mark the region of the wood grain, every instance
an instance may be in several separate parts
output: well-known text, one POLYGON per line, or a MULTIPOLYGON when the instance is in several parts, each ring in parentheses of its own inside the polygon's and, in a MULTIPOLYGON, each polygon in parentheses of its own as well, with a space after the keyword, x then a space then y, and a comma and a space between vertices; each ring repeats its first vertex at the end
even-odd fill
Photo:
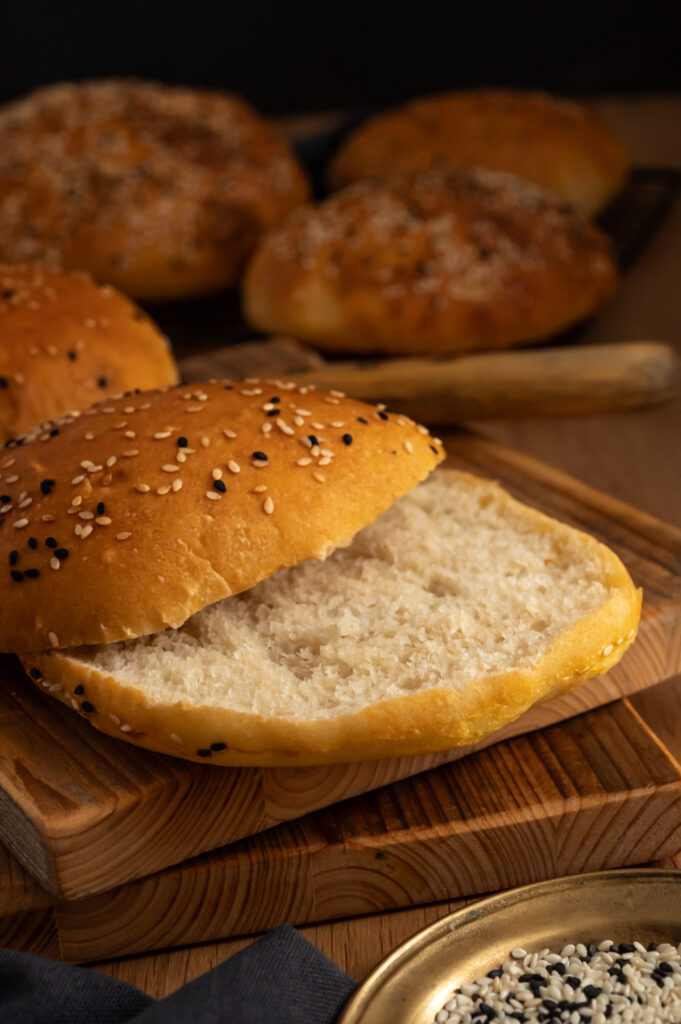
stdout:
MULTIPOLYGON (((44 698, 9 658, 0 668, 0 838, 46 889, 67 899, 80 898, 148 874, 324 806, 466 755, 471 747, 432 755, 358 764, 295 769, 226 769, 194 764, 137 749, 100 734, 56 702, 44 698)), ((505 738, 545 726, 653 684, 681 670, 681 532, 597 492, 533 460, 463 431, 449 439, 450 463, 499 480, 520 498, 601 538, 619 553, 637 583, 644 587, 644 612, 638 641, 607 677, 592 681, 571 694, 545 702, 479 744, 476 749, 505 738)))

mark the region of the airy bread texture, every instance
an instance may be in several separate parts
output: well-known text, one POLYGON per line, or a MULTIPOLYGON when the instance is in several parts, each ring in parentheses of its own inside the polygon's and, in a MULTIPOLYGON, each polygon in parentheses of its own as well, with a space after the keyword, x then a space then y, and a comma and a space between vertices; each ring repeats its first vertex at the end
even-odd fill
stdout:
POLYGON ((471 744, 522 714, 532 704, 606 671, 618 661, 636 634, 641 598, 617 556, 592 538, 516 502, 495 484, 445 469, 409 493, 323 563, 308 562, 280 573, 246 592, 205 609, 179 629, 128 642, 32 656, 24 661, 31 676, 45 691, 78 711, 99 730, 155 750, 221 765, 302 765, 424 753, 471 744))
POLYGON ((550 190, 585 215, 593 215, 610 202, 625 180, 628 163, 626 153, 619 141, 603 123, 583 106, 540 93, 494 90, 483 90, 434 96, 412 102, 367 121, 348 137, 330 164, 329 177, 333 189, 365 177, 385 177, 395 172, 421 172, 445 162, 462 167, 484 167, 517 175, 550 190))
POLYGON ((358 182, 321 203, 301 208, 266 236, 250 263, 244 281, 244 312, 254 327, 294 336, 326 350, 433 355, 480 348, 498 348, 542 339, 597 311, 612 294, 617 280, 610 243, 598 229, 534 185, 512 176, 491 171, 438 170, 419 175, 398 175, 387 180, 358 182))
POLYGON ((0 487, 4 492, 0 513, 0 560, 6 574, 0 630, 0 651, 27 651, 115 641, 178 626, 207 605, 245 589, 278 570, 310 558, 324 558, 426 476, 443 457, 442 446, 409 419, 340 395, 280 382, 251 380, 240 384, 222 381, 124 395, 62 418, 49 432, 36 431, 0 456, 0 487))
POLYGON ((87 273, 52 270, 35 264, 9 265, 0 263, 0 443, 26 432, 40 423, 51 420, 72 409, 88 407, 93 401, 134 388, 148 389, 176 383, 177 372, 167 340, 143 311, 110 286, 96 284, 87 273))
POLYGON ((105 80, 45 87, 0 109, 0 259, 11 263, 32 260, 90 271, 98 280, 113 284, 140 300, 162 300, 211 291, 237 284, 244 264, 262 232, 307 198, 308 188, 304 173, 282 138, 241 99, 221 93, 133 81, 105 80))

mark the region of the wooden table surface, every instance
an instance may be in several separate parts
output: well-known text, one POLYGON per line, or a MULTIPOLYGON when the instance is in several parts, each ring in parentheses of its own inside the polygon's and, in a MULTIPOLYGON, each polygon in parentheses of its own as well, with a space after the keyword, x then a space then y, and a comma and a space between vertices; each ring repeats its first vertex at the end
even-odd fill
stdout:
MULTIPOLYGON (((541 422, 484 424, 487 433, 674 524, 681 527, 681 397, 663 408, 624 416, 541 422)), ((657 339, 675 344, 681 353, 681 197, 634 267, 625 276, 614 302, 586 331, 589 341, 657 339)), ((306 927, 299 930, 352 977, 359 980, 400 942, 460 904, 442 903, 436 905, 306 927)), ((603 99, 593 104, 624 140, 636 165, 681 168, 681 97, 603 99)), ((252 936, 96 965, 98 970, 136 985, 158 999, 215 966, 252 941, 252 936)), ((640 710, 656 716, 659 706, 643 698, 640 710)), ((670 692, 669 700, 676 700, 676 720, 681 709, 681 687, 670 692)), ((664 720, 659 727, 667 729, 669 742, 676 739, 664 720)))

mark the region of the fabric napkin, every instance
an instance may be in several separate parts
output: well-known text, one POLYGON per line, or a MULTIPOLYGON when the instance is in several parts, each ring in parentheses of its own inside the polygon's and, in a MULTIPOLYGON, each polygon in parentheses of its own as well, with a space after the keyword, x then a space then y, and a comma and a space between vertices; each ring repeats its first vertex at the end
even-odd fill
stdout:
POLYGON ((291 927, 285 926, 275 930, 204 975, 159 1002, 134 987, 92 971, 9 950, 0 950, 0 1021, 4 1024, 333 1024, 355 987, 355 983, 291 927))

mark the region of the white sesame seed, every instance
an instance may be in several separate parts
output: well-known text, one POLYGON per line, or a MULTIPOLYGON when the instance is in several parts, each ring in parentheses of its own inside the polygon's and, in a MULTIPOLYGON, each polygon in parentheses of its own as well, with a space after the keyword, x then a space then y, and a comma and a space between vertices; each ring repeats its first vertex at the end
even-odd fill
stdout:
POLYGON ((235 431, 225 428, 223 430, 224 435, 228 438, 233 439, 237 438, 237 434, 235 431))
POLYGON ((126 540, 127 539, 132 535, 130 532, 125 531, 117 533, 116 535, 116 539, 122 541, 126 540))
POLYGON ((335 428, 342 428, 344 425, 344 421, 340 421, 336 420, 337 421, 332 421, 330 425, 331 426, 335 428))
POLYGON ((185 450, 181 449, 175 455, 176 460, 179 464, 183 464, 186 462, 186 458, 185 450))
POLYGON ((168 494, 171 490, 171 486, 161 486, 156 489, 156 494, 162 496, 168 494))
POLYGON ((182 489, 183 483, 182 479, 176 478, 172 484, 172 492, 176 492, 182 489))
POLYGON ((289 436, 293 436, 296 432, 282 419, 278 417, 275 421, 277 428, 283 433, 289 436))
POLYGON ((179 745, 183 745, 183 741, 176 733, 175 735, 174 733, 170 735, 170 739, 174 742, 179 745))
POLYGON ((55 683, 50 685, 48 690, 51 694, 55 694, 61 692, 63 688, 61 684, 55 683))
POLYGON ((78 710, 78 705, 77 701, 73 698, 70 698, 70 703, 72 707, 74 710, 78 710))
POLYGON ((80 474, 72 479, 71 482, 72 485, 77 485, 81 483, 85 478, 85 474, 80 474))
POLYGON ((305 421, 303 417, 297 415, 295 416, 294 417, 294 424, 299 427, 303 426, 305 421))
POLYGON ((124 434, 124 436, 128 439, 132 439, 136 437, 136 432, 132 430, 126 430, 124 434))
MULTIPOLYGON (((136 449, 131 449, 122 453, 123 457, 129 458, 137 456, 140 452, 136 449)), ((103 467, 98 467, 101 468, 103 467)))
POLYGON ((409 453, 413 453, 413 445, 411 441, 406 439, 403 443, 404 449, 409 453))
POLYGON ((11 510, 13 506, 11 505, 13 504, 6 504, 1 507, 0 508, 0 514, 5 514, 11 510))
POLYGON ((325 466, 331 463, 331 459, 327 457, 326 457, 319 459, 318 465, 321 466, 325 466))
POLYGON ((89 524, 81 528, 81 539, 86 539, 93 531, 93 527, 89 524))
MULTIPOLYGON (((135 407, 131 406, 125 406, 123 409, 124 413, 129 414, 134 413, 135 411, 135 407)), ((112 411, 116 411, 113 409, 109 410, 112 411)))
POLYGON ((322 473, 316 472, 315 471, 312 475, 315 480, 323 484, 326 480, 326 478, 322 473))
POLYGON ((266 422, 261 425, 261 431, 263 434, 267 434, 271 432, 272 428, 272 424, 270 422, 266 422))
POLYGON ((90 432, 88 432, 84 434, 84 439, 86 440, 90 440, 94 439, 94 434, 90 432))
POLYGON ((6 480, 7 483, 14 483, 18 481, 20 477, 16 474, 7 477, 6 480))
POLYGON ((174 464, 167 463, 161 467, 164 472, 171 473, 178 472, 180 467, 174 464))
POLYGON ((60 568, 60 562, 57 558, 53 556, 50 560, 50 564, 52 569, 55 570, 59 570, 60 568))
POLYGON ((610 644, 608 645, 607 645, 603 651, 603 655, 604 657, 608 657, 612 652, 614 648, 614 645, 610 644))
POLYGON ((339 400, 337 398, 333 398, 328 396, 324 396, 324 401, 329 404, 333 404, 335 405, 339 404, 339 400))
POLYGON ((106 460, 106 464, 107 468, 112 468, 115 464, 117 461, 117 457, 115 456, 111 456, 106 460))
POLYGON ((33 501, 33 498, 27 497, 16 506, 20 509, 23 509, 31 505, 33 501))
POLYGON ((206 491, 205 496, 212 501, 216 501, 221 500, 222 496, 220 493, 213 491, 206 491))
POLYGON ((201 411, 202 407, 201 405, 193 405, 191 406, 186 406, 185 409, 186 412, 191 413, 197 412, 201 411))
POLYGON ((219 468, 214 468, 212 471, 212 477, 214 480, 218 480, 222 478, 223 474, 222 470, 219 468))
POLYGON ((230 472, 236 474, 240 472, 240 467, 238 463, 233 460, 228 461, 228 468, 230 472))
POLYGON ((309 458, 302 458, 297 460, 296 465, 301 466, 306 466, 311 464, 313 459, 309 458))
POLYGON ((81 505, 83 500, 83 496, 82 495, 78 495, 73 498, 71 503, 73 507, 77 507, 81 505))
POLYGON ((96 524, 103 526, 111 525, 112 521, 110 517, 104 516, 100 516, 95 519, 96 524))
POLYGON ((47 637, 48 641, 53 648, 59 647, 59 641, 57 635, 53 632, 49 631, 47 637))
POLYGON ((259 485, 258 485, 253 488, 253 493, 262 493, 266 491, 267 490, 267 486, 263 484, 259 485))
POLYGON ((13 525, 15 529, 20 529, 28 525, 29 521, 27 518, 22 518, 15 521, 13 525))
POLYGON ((329 393, 334 396, 339 398, 343 398, 345 397, 345 393, 341 391, 332 389, 329 393))
POLYGON ((269 495, 265 500, 263 504, 263 509, 266 514, 271 515, 274 511, 274 503, 269 495))
POLYGON ((201 445, 204 447, 209 447, 211 442, 209 437, 204 435, 201 439, 201 445))
POLYGON ((120 731, 124 733, 128 733, 132 731, 132 727, 127 724, 125 724, 120 726, 120 731))
POLYGON ((163 439, 167 438, 171 436, 171 431, 161 431, 157 432, 153 435, 154 439, 163 439))
POLYGON ((55 517, 50 514, 46 514, 41 517, 43 522, 47 522, 47 523, 55 521, 55 517))
POLYGON ((140 483, 135 485, 135 490, 140 493, 148 493, 150 490, 150 486, 145 483, 140 483))

